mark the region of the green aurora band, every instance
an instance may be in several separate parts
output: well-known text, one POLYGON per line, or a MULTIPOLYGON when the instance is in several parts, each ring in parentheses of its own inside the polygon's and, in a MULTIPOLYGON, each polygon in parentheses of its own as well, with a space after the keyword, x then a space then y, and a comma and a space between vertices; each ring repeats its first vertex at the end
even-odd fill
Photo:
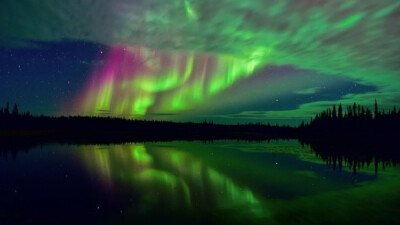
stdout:
MULTIPOLYGON (((307 117, 334 103, 348 104, 356 101, 361 104, 371 105, 375 97, 384 108, 400 103, 400 80, 399 76, 400 64, 400 2, 396 0, 377 1, 373 0, 252 0, 248 1, 226 0, 215 1, 209 0, 170 0, 160 1, 152 0, 112 1, 100 0, 95 2, 55 1, 43 1, 39 4, 32 0, 16 1, 6 0, 0 10, 0 38, 8 45, 27 46, 24 40, 45 41, 58 41, 67 39, 91 41, 111 46, 124 46, 129 49, 133 48, 133 55, 139 49, 148 51, 152 54, 167 54, 171 59, 183 58, 164 67, 164 73, 156 71, 135 75, 113 74, 106 75, 114 78, 107 81, 94 81, 95 85, 79 94, 84 95, 81 107, 74 112, 98 115, 103 112, 115 115, 134 116, 155 113, 166 113, 193 109, 196 105, 199 109, 206 98, 209 102, 222 91, 252 75, 255 70, 272 65, 278 66, 289 65, 295 68, 313 71, 323 75, 338 76, 351 79, 360 84, 371 85, 377 88, 375 92, 345 95, 336 100, 311 102, 300 105, 295 110, 267 111, 261 116, 272 118, 277 117, 281 118, 297 116, 307 117), (202 81, 201 71, 208 67, 203 64, 209 56, 217 64, 212 73, 204 75, 212 80, 202 81), (129 86, 130 90, 121 91, 124 85, 129 86), (117 76, 128 76, 127 81, 117 76), (22 3, 28 10, 21 10, 22 3)), ((103 79, 98 73, 94 73, 92 80, 103 79)), ((123 68, 130 63, 120 63, 123 68)), ((249 115, 253 112, 242 112, 249 115)))
POLYGON ((269 49, 259 49, 252 53, 251 57, 247 59, 236 58, 229 56, 217 56, 189 53, 152 51, 148 49, 119 46, 114 46, 111 51, 105 64, 100 70, 99 74, 94 75, 82 104, 83 112, 89 115, 97 115, 108 114, 138 118, 146 115, 149 110, 154 113, 161 112, 173 113, 177 111, 186 109, 194 105, 199 104, 222 91, 241 79, 252 74, 261 64, 270 51, 269 49))

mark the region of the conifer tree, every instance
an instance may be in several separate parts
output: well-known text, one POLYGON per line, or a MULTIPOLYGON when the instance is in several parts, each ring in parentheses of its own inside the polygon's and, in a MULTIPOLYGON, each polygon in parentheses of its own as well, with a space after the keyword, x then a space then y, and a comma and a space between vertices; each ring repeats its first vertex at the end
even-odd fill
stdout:
POLYGON ((333 105, 332 114, 333 119, 336 119, 337 117, 336 111, 336 107, 337 106, 333 105))
POLYGON ((343 105, 339 104, 338 111, 338 118, 341 119, 343 118, 343 115, 342 106, 343 105))
POLYGON ((4 113, 6 116, 10 114, 9 106, 9 102, 8 101, 4 110, 4 113))
POLYGON ((19 114, 17 103, 16 105, 15 103, 13 108, 12 115, 14 116, 18 116, 19 114))

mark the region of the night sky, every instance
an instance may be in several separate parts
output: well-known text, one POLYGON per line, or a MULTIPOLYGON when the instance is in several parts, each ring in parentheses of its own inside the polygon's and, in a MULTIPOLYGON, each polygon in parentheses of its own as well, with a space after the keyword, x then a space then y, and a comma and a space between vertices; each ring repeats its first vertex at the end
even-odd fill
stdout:
POLYGON ((90 0, 86 1, 66 0, 2 0, 0 4, 0 104, 4 105, 7 101, 18 104, 21 110, 43 115, 87 115, 181 121, 200 121, 207 119, 225 123, 248 122, 297 123, 334 104, 351 104, 355 102, 371 107, 376 99, 383 108, 390 108, 400 103, 400 0, 244 0, 90 0))

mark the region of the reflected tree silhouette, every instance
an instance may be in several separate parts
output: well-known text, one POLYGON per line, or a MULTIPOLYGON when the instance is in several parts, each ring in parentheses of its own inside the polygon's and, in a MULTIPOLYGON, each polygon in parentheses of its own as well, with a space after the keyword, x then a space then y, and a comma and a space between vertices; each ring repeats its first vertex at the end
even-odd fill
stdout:
POLYGON ((346 106, 347 111, 343 112, 343 104, 336 105, 318 114, 308 123, 303 122, 297 127, 282 126, 258 123, 230 125, 217 124, 212 121, 205 121, 201 123, 181 123, 162 121, 129 120, 121 118, 99 117, 85 117, 81 116, 65 117, 33 116, 29 112, 21 113, 16 103, 11 113, 9 102, 4 108, 0 108, 0 155, 6 159, 10 156, 15 159, 18 151, 26 151, 36 146, 48 143, 71 144, 107 144, 133 142, 149 142, 183 140, 189 141, 198 140, 209 142, 216 140, 267 141, 281 139, 297 139, 304 145, 310 145, 316 154, 320 158, 333 168, 341 170, 345 167, 352 169, 354 173, 362 168, 373 165, 377 174, 379 168, 383 169, 389 166, 396 166, 400 160, 400 152, 397 146, 397 138, 400 133, 400 111, 395 107, 387 112, 379 111, 378 104, 375 100, 373 115, 370 109, 355 103, 351 106, 346 106))

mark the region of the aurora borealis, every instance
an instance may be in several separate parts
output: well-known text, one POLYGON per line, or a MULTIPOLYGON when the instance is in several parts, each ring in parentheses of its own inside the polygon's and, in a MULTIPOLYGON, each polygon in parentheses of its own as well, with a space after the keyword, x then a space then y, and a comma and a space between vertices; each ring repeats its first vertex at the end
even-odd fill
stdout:
POLYGON ((255 52, 251 58, 247 60, 240 59, 228 56, 214 56, 190 53, 151 51, 145 48, 129 48, 121 46, 117 46, 112 48, 104 66, 99 73, 93 76, 94 80, 90 83, 89 92, 83 101, 85 114, 100 114, 104 112, 108 114, 127 116, 144 116, 150 108, 155 112, 174 112, 186 109, 196 104, 200 104, 207 99, 229 87, 241 78, 251 75, 260 64, 263 56, 268 53, 267 51, 255 52))
POLYGON ((225 0, 170 0, 62 1, 4 0, 0 9, 0 102, 17 102, 24 109, 37 114, 114 116, 181 121, 199 121, 210 119, 221 122, 247 122, 270 121, 286 123, 308 118, 331 104, 350 104, 354 102, 370 106, 376 98, 384 109, 400 104, 400 3, 396 0, 379 1, 371 0, 253 0, 247 1, 225 0))

